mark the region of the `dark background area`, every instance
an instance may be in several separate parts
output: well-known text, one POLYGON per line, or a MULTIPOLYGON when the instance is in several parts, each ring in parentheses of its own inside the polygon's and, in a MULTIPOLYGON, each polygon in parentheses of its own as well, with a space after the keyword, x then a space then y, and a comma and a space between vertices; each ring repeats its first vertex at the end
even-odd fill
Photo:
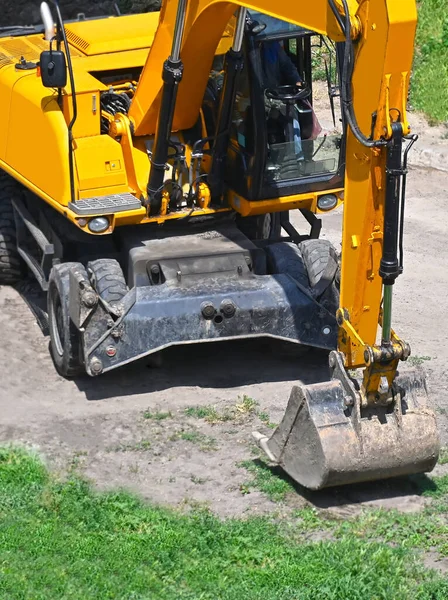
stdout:
MULTIPOLYGON (((159 9, 160 5, 160 0, 60 0, 61 11, 64 19, 72 19, 77 17, 78 13, 83 13, 87 16, 98 16, 116 14, 114 4, 116 3, 123 14, 128 13, 141 13, 159 9)), ((15 25, 24 25, 40 23, 40 0, 0 0, 1 5, 0 16, 0 26, 15 25)))

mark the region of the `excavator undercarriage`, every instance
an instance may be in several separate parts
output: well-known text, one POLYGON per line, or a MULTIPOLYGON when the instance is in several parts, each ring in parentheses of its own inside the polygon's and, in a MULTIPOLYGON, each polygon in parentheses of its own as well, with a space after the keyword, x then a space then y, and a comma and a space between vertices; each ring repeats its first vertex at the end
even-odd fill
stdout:
POLYGON ((270 438, 256 431, 253 435, 268 457, 300 484, 311 489, 430 471, 437 461, 439 449, 437 426, 422 373, 398 368, 410 356, 410 346, 392 330, 392 289, 403 269, 403 233, 408 152, 416 140, 407 123, 406 106, 416 21, 415 0, 405 0, 398 11, 395 0, 317 0, 313 3, 259 0, 248 10, 244 3, 222 3, 215 0, 164 0, 160 13, 64 23, 58 3, 53 1, 56 19, 45 1, 41 8, 44 27, 0 33, 0 283, 15 283, 29 270, 47 294, 51 349, 56 368, 65 378, 85 373, 94 377, 172 345, 249 338, 269 337, 328 350, 332 380, 293 388, 283 420, 270 438), (327 65, 327 82, 334 123, 333 131, 322 133, 313 108, 312 39, 326 43, 336 63, 327 65), (342 254, 320 236, 322 214, 343 206, 342 254), (275 50, 291 63, 288 82, 268 83, 266 62, 275 50), (301 211, 304 230, 297 231, 288 218, 290 210, 301 211), (335 107, 339 99, 342 117, 336 125, 335 107))

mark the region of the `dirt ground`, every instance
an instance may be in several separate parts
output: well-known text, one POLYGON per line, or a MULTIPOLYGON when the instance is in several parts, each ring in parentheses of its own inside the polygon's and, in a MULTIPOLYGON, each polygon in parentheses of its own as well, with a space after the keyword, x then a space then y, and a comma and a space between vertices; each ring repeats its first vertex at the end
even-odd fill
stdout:
MULTIPOLYGON (((1 376, 0 399, 0 441, 24 443, 37 449, 46 457, 51 467, 60 473, 74 467, 102 488, 126 487, 153 501, 179 506, 205 503, 222 516, 271 511, 274 505, 259 491, 243 492, 252 475, 238 465, 242 460, 254 460, 251 430, 271 431, 260 418, 259 413, 268 413, 271 422, 278 423, 284 412, 292 385, 300 381, 308 383, 328 378, 327 359, 324 353, 310 352, 274 342, 225 343, 167 350, 162 356, 162 367, 148 367, 147 362, 141 362, 94 379, 84 378, 68 381, 57 375, 48 351, 47 331, 39 325, 27 302, 37 305, 43 300, 28 285, 18 290, 0 286, 0 354, 1 376), (185 414, 187 408, 209 405, 222 412, 228 408, 236 417, 214 424, 185 414), (259 403, 247 413, 241 405, 245 396, 259 403), (161 420, 157 411, 171 414, 161 420)), ((397 332, 412 345, 414 364, 422 363, 427 373, 430 396, 436 407, 443 446, 448 443, 448 328, 447 324, 448 256, 446 243, 448 222, 447 174, 433 170, 411 169, 408 188, 405 234, 405 272, 396 285, 393 324, 397 332)), ((400 481, 348 487, 312 494, 297 489, 294 497, 288 497, 288 508, 309 502, 343 516, 354 513, 366 503, 415 511, 424 504, 409 481, 400 481)), ((339 245, 341 233, 341 211, 324 217, 323 236, 339 245)), ((297 227, 302 227, 299 214, 291 216, 297 227)))

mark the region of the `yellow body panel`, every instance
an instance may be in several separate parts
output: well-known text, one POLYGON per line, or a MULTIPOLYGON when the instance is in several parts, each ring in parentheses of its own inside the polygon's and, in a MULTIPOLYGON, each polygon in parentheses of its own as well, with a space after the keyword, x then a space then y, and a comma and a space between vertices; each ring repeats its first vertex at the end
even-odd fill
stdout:
POLYGON ((121 145, 109 136, 99 134, 99 136, 76 139, 74 153, 79 185, 80 197, 87 197, 119 193, 128 191, 127 177, 121 145))
MULTIPOLYGON (((16 70, 15 65, 23 54, 28 61, 38 61, 41 50, 48 49, 49 45, 40 35, 17 38, 0 38, 0 109, 6 126, 0 126, 0 166, 24 183, 42 198, 48 201, 60 211, 70 203, 70 185, 68 155, 68 134, 67 127, 73 115, 70 83, 64 88, 62 112, 57 102, 57 92, 44 88, 36 70, 24 71, 16 70)), ((100 92, 107 90, 108 86, 100 81, 94 74, 110 69, 142 68, 148 53, 147 48, 117 52, 112 61, 110 54, 86 56, 75 49, 71 49, 75 78, 78 115, 74 128, 75 184, 77 198, 136 190, 129 186, 122 150, 119 144, 108 136, 100 135, 100 92), (109 161, 119 161, 121 171, 104 173, 104 165, 109 161), (93 164, 100 165, 100 172, 93 175, 93 164)), ((139 148, 133 151, 141 182, 148 179, 149 165, 146 153, 139 148)), ((140 15, 145 23, 158 22, 154 14, 140 15)), ((121 31, 120 19, 109 19, 107 25, 117 23, 116 32, 121 31)), ((95 24, 102 23, 104 29, 104 20, 98 20, 95 24)), ((140 145, 140 140, 135 140, 136 147, 140 145)), ((87 21, 80 24, 91 25, 87 21)))
POLYGON ((83 21, 67 24, 66 33, 68 41, 79 50, 89 56, 101 54, 107 54, 150 47, 152 43, 159 19, 159 14, 156 12, 143 14, 129 15, 121 17, 110 17, 107 21, 103 19, 83 21))
POLYGON ((7 130, 7 143, 4 151, 0 156, 1 160, 40 190, 61 204, 67 204, 70 197, 68 151, 68 135, 66 122, 54 96, 45 90, 34 72, 22 76, 15 84, 12 90, 7 130))
MULTIPOLYGON (((101 112, 100 105, 100 92, 96 90, 91 92, 83 92, 77 94, 77 101, 78 115, 74 125, 73 132, 75 139, 93 136, 100 136, 100 116, 101 112)), ((63 98, 63 111, 67 125, 70 123, 73 115, 73 108, 70 96, 65 95, 63 98)))
MULTIPOLYGON (((2 68, 0 74, 0 115, 9 115, 11 103, 12 89, 16 79, 15 71, 13 66, 7 65, 2 68)), ((8 126, 0 126, 0 157, 6 157, 6 151, 8 135, 8 126)))
POLYGON ((331 190, 326 190, 320 193, 307 193, 266 200, 248 200, 232 192, 228 192, 228 199, 230 206, 244 217, 293 210, 306 209, 316 213, 324 213, 324 211, 320 211, 317 205, 318 198, 322 195, 335 194, 338 198, 338 203, 332 210, 338 207, 342 202, 342 190, 338 188, 331 190))

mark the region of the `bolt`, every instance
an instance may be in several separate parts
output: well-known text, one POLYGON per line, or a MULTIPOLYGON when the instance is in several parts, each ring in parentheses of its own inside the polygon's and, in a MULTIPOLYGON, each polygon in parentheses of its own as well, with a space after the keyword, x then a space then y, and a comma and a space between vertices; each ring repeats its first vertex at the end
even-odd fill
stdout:
POLYGON ((241 275, 243 271, 242 267, 240 264, 237 268, 237 271, 239 275, 241 275))
POLYGON ((111 345, 106 348, 106 353, 109 357, 113 357, 116 355, 117 351, 116 347, 111 345))
POLYGON ((150 270, 152 281, 156 284, 158 284, 160 281, 160 268, 158 264, 153 264, 152 266, 151 264, 150 270))
POLYGON ((108 328, 112 328, 114 324, 114 323, 113 319, 109 318, 107 321, 107 326, 108 328))
POLYGON ((372 364, 374 361, 374 355, 372 349, 369 347, 367 347, 364 352, 364 360, 367 366, 372 364))
POLYGON ((386 376, 382 376, 380 379, 380 381, 378 389, 379 393, 382 395, 386 394, 389 390, 389 384, 386 376))
POLYGON ((405 361, 408 359, 411 354, 411 348, 409 343, 405 342, 403 345, 403 358, 401 358, 405 361))
POLYGON ((343 316, 342 314, 338 312, 336 317, 337 323, 341 327, 344 321, 343 316))
POLYGON ((331 352, 329 356, 329 365, 332 369, 333 368, 336 366, 336 358, 333 352, 331 352))
POLYGON ((181 281, 182 273, 179 269, 177 272, 177 280, 180 282, 181 281))
POLYGON ((246 263, 250 268, 251 264, 251 257, 249 256, 245 256, 246 263))
POLYGON ((231 317, 235 314, 236 308, 233 302, 230 299, 226 299, 222 301, 220 309, 223 314, 227 317, 231 317))
POLYGON ((354 405, 354 401, 352 397, 348 396, 345 396, 344 399, 344 405, 347 407, 353 406, 354 405))
POLYGON ((97 357, 93 357, 90 362, 90 369, 93 375, 97 375, 101 374, 103 370, 103 366, 102 363, 97 357))
POLYGON ((331 328, 327 326, 322 329, 322 333, 325 335, 329 335, 331 332, 331 328))
POLYGON ((111 332, 111 336, 116 340, 121 338, 122 336, 122 330, 120 329, 115 329, 111 332))
POLYGON ((97 295, 92 291, 87 291, 82 294, 82 301, 85 306, 89 308, 91 308, 95 306, 97 302, 97 295))
POLYGON ((211 302, 206 301, 201 304, 201 310, 202 314, 205 319, 212 319, 215 314, 216 310, 214 306, 211 302))

